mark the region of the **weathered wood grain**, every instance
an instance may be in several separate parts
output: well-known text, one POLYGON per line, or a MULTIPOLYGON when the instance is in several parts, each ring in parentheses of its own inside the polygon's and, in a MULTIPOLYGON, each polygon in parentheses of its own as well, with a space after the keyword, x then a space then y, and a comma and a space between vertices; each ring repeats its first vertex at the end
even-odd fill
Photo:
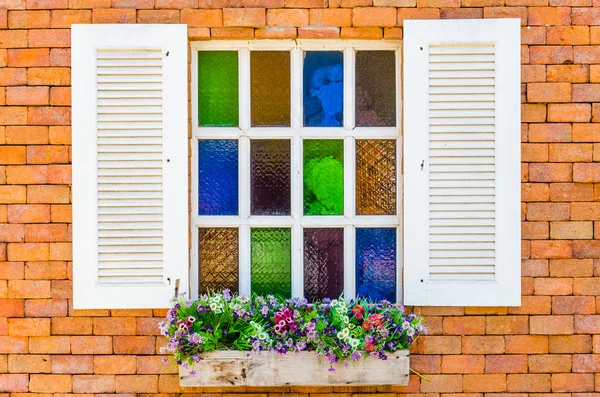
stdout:
POLYGON ((263 353, 247 358, 245 352, 235 351, 220 351, 202 354, 204 359, 192 367, 197 373, 194 377, 183 367, 179 368, 180 386, 272 386, 295 385, 407 385, 409 369, 409 350, 402 350, 394 353, 390 353, 385 361, 368 357, 367 353, 362 351, 362 358, 355 363, 351 363, 345 370, 340 363, 334 366, 335 371, 330 371, 330 363, 323 357, 318 355, 314 352, 306 352, 282 355, 271 353, 263 353))

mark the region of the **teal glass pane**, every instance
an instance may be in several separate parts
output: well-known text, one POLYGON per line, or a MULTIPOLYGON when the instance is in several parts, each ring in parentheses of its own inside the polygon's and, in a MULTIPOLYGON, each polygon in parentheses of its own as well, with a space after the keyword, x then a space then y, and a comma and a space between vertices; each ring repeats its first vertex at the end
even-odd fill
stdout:
POLYGON ((238 94, 238 51, 198 51, 198 114, 199 126, 211 127, 223 127, 238 126, 239 111, 238 94))
POLYGON ((343 140, 304 140, 304 215, 343 215, 344 176, 343 165, 343 140))
POLYGON ((287 297, 291 297, 291 229, 287 228, 253 228, 251 231, 251 292, 261 295, 273 294, 287 297))

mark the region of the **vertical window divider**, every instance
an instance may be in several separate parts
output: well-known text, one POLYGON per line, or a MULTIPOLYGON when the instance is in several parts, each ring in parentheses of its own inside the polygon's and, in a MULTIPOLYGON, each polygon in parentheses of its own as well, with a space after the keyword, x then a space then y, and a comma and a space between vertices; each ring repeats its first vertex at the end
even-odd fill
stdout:
POLYGON ((354 225, 346 225, 344 228, 344 300, 349 301, 356 297, 356 280, 355 257, 355 248, 356 230, 354 225))
POLYGON ((293 130, 293 134, 290 151, 291 159, 291 212, 293 220, 293 224, 291 234, 292 239, 291 244, 292 253, 291 254, 291 288, 292 296, 304 296, 303 230, 301 224, 301 218, 303 215, 303 147, 301 134, 302 120, 302 52, 300 48, 296 47, 291 50, 291 66, 290 71, 291 77, 291 126, 293 130))
POLYGON ((251 96, 250 89, 250 52, 249 48, 240 48, 238 54, 239 64, 238 62, 239 88, 239 127, 242 131, 246 131, 251 127, 250 105, 251 96))
POLYGON ((396 216, 399 217, 399 224, 396 230, 396 302, 403 303, 403 269, 404 265, 403 244, 404 213, 403 208, 403 130, 402 93, 402 55, 401 48, 395 49, 396 67, 396 97, 396 125, 398 129, 398 135, 396 139, 396 216))
POLYGON ((355 73, 355 50, 351 47, 346 47, 343 51, 344 63, 343 61, 344 69, 344 82, 343 87, 344 91, 343 94, 344 98, 343 111, 343 127, 348 130, 353 130, 355 126, 355 97, 354 93, 355 89, 354 85, 355 73))
POLYGON ((251 292, 251 252, 250 241, 251 237, 250 232, 250 226, 246 224, 239 226, 239 285, 239 294, 249 296, 251 292))

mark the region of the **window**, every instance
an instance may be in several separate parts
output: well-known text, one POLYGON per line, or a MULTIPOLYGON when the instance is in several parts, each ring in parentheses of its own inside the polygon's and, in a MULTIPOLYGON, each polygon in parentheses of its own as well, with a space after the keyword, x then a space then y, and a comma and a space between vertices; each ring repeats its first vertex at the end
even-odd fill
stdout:
POLYGON ((350 42, 336 41, 192 42, 192 131, 193 218, 192 284, 199 292, 226 287, 244 294, 255 292, 314 298, 363 295, 377 299, 400 300, 401 257, 401 138, 400 42, 350 42))

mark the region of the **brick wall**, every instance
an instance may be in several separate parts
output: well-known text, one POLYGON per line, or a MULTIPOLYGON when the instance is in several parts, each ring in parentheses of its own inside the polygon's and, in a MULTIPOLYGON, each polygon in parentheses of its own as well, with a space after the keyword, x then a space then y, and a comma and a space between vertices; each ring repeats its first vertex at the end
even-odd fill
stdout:
POLYGON ((26 392, 62 396, 69 393, 181 393, 174 370, 166 370, 156 353, 165 340, 157 336, 157 324, 164 312, 155 310, 73 310, 71 301, 70 110, 70 23, 187 23, 190 39, 255 38, 402 38, 402 21, 411 18, 474 18, 517 17, 522 19, 522 131, 523 305, 517 308, 415 308, 427 318, 431 335, 420 339, 411 356, 411 367, 427 377, 427 381, 413 375, 408 387, 227 389, 203 390, 215 396, 247 392, 266 397, 266 393, 293 392, 297 397, 313 395, 381 392, 383 397, 415 392, 429 397, 508 397, 527 397, 528 393, 556 393, 560 397, 600 397, 600 253, 600 83, 600 44, 600 0, 24 0, 0 0, 0 397, 17 397, 26 392))

